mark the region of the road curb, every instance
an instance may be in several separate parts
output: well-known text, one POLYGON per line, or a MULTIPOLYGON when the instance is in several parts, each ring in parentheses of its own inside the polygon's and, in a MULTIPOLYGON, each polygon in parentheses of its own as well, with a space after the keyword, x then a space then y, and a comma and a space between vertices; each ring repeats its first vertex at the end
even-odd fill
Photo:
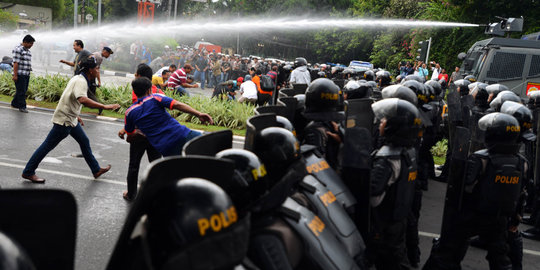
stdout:
MULTIPOLYGON (((93 119, 105 121, 114 122, 124 123, 124 119, 117 118, 98 115, 82 113, 79 115, 84 119, 93 119)), ((53 112, 56 110, 54 109, 46 108, 28 105, 27 108, 32 110, 49 112, 53 112)), ((243 143, 245 138, 246 137, 235 135, 233 135, 233 141, 235 141, 239 143, 243 143)), ((7 107, 11 106, 11 104, 7 102, 4 102, 0 101, 0 105, 4 105, 7 107)), ((203 130, 199 130, 193 129, 202 133, 206 133, 203 130)))

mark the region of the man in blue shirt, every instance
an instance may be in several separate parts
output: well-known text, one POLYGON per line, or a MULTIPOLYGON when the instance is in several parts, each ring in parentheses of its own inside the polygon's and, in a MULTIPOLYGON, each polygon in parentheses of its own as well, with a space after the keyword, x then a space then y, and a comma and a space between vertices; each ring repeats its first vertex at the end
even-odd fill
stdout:
POLYGON ((201 133, 190 129, 182 125, 167 112, 164 108, 174 109, 191 114, 199 118, 200 122, 213 124, 213 120, 211 116, 205 113, 201 113, 188 105, 161 94, 151 94, 152 82, 146 78, 136 78, 132 83, 132 88, 138 98, 137 103, 133 104, 125 113, 125 130, 128 135, 128 138, 134 134, 136 127, 145 134, 151 145, 159 151, 164 156, 180 155, 184 144, 193 138, 201 135, 201 133))

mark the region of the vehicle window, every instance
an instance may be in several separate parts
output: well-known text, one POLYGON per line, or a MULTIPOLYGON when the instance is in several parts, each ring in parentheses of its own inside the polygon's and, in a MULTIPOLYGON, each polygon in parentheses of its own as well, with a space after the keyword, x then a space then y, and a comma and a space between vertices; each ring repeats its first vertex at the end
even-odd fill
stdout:
POLYGON ((476 76, 478 71, 479 71, 479 66, 484 55, 484 51, 475 51, 471 53, 470 53, 466 59, 464 60, 463 67, 462 67, 464 72, 468 74, 471 74, 476 76))
POLYGON ((533 55, 532 58, 530 67, 528 75, 528 77, 533 77, 540 76, 540 55, 533 55))
POLYGON ((486 77, 492 79, 505 80, 518 79, 522 77, 526 56, 525 54, 505 52, 496 52, 494 56, 486 77))

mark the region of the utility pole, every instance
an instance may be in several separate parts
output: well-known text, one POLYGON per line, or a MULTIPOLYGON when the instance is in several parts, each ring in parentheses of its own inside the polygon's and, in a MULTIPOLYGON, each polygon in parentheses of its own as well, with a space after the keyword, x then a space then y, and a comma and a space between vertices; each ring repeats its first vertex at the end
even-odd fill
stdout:
POLYGON ((432 40, 431 36, 429 39, 427 52, 426 54, 426 58, 425 62, 428 63, 430 62, 428 62, 429 60, 429 53, 431 45, 432 40))
POLYGON ((102 0, 99 0, 98 3, 98 27, 100 27, 101 23, 101 12, 102 0))
POLYGON ((172 0, 168 0, 168 21, 170 21, 171 17, 172 4, 172 0))
POLYGON ((175 0, 174 14, 174 18, 175 22, 177 18, 177 10, 178 4, 178 0, 175 0))
POLYGON ((78 11, 78 0, 74 0, 74 28, 77 28, 78 11))

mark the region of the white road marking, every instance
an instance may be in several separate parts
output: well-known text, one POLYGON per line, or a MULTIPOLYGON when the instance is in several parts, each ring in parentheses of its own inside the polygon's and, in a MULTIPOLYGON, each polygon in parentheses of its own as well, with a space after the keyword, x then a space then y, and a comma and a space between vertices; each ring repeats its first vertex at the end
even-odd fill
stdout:
MULTIPOLYGON (((116 123, 108 121, 102 121, 90 119, 84 118, 83 119, 84 122, 90 121, 88 122, 95 122, 100 123, 117 126, 123 127, 124 125, 120 123, 116 123)), ((39 114, 52 116, 52 112, 43 112, 39 111, 29 110, 30 113, 34 113, 39 114)), ((0 108, 5 109, 12 110, 12 108, 3 106, 0 106, 0 108)), ((52 122, 51 123, 52 125, 52 122)))
MULTIPOLYGON (((41 172, 51 174, 60 175, 85 180, 89 180, 106 183, 124 186, 126 186, 126 183, 109 179, 101 179, 103 178, 96 179, 92 178, 94 177, 82 175, 64 172, 37 168, 37 172, 41 172)), ((2 166, 14 168, 24 169, 25 166, 21 165, 13 164, 2 162, 0 162, 0 166, 2 166)))
MULTIPOLYGON (((436 238, 441 237, 439 236, 441 235, 432 233, 419 231, 419 235, 422 236, 432 238, 436 238)), ((526 249, 523 249, 523 253, 526 254, 537 256, 540 256, 540 252, 538 251, 526 249)))

